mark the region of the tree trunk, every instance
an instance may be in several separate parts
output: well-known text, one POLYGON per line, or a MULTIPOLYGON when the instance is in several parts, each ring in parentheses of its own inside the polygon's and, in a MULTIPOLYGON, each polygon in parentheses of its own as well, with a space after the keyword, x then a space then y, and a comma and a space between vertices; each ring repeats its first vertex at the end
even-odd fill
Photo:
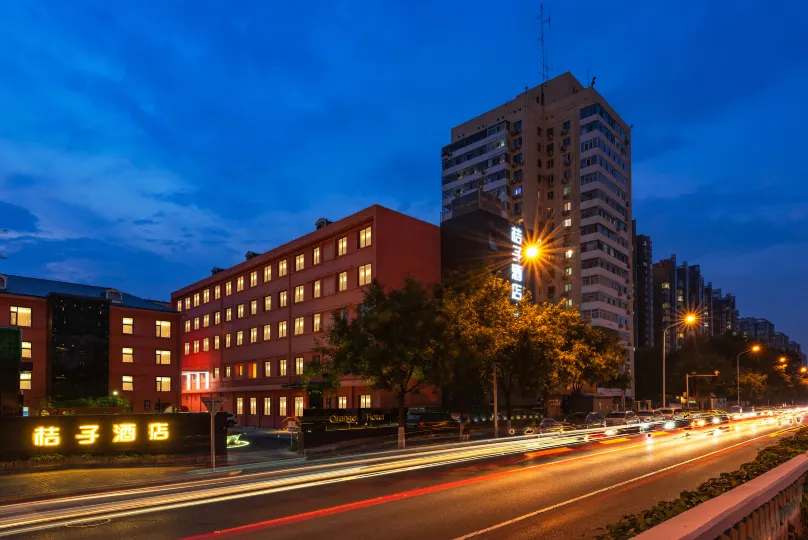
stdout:
POLYGON ((507 420, 507 425, 508 433, 511 434, 512 424, 512 417, 511 394, 511 388, 503 387, 506 408, 507 420))
POLYGON ((405 448, 405 431, 406 427, 405 404, 405 399, 406 395, 404 391, 400 390, 398 398, 399 404, 398 435, 398 448, 402 449, 405 448))

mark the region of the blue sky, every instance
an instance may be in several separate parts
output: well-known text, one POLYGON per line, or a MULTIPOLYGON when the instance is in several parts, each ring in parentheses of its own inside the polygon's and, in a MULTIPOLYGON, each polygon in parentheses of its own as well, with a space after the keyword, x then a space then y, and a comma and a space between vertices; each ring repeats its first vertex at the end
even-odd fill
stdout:
MULTIPOLYGON (((317 217, 339 218, 376 202, 437 223, 440 205, 440 147, 448 142, 450 127, 511 98, 539 78, 537 2, 377 2, 161 1, 119 2, 76 0, 69 2, 0 2, 0 112, 0 231, 0 249, 9 259, 0 263, 0 271, 114 286, 138 295, 167 299, 171 291, 207 275, 211 266, 232 266, 249 250, 263 251, 311 230, 317 217)), ((570 70, 584 83, 588 73, 597 76, 597 88, 634 128, 633 139, 634 209, 640 232, 653 236, 655 259, 677 253, 679 259, 701 264, 708 281, 737 295, 742 315, 770 318, 779 329, 808 345, 801 309, 808 301, 808 289, 799 285, 808 259, 808 174, 799 162, 802 126, 808 125, 808 109, 802 101, 808 79, 808 57, 803 53, 808 17, 800 2, 706 2, 687 5, 644 1, 615 3, 604 11, 602 2, 548 2, 552 22, 548 40, 549 63, 555 74, 570 70)))

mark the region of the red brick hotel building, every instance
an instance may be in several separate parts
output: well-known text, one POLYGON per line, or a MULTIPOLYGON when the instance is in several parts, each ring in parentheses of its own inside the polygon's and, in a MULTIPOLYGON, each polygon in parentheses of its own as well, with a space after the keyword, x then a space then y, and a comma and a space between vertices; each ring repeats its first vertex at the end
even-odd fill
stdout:
MULTIPOLYGON (((310 399, 299 385, 305 364, 321 360, 314 348, 316 339, 335 314, 342 314, 361 302, 363 287, 376 278, 384 287, 399 288, 408 275, 424 283, 437 283, 440 279, 440 232, 439 227, 376 205, 336 222, 318 221, 315 231, 261 254, 248 253, 245 261, 227 269, 214 269, 211 276, 172 293, 172 304, 182 312, 182 403, 192 411, 205 411, 200 398, 213 395, 227 398, 223 408, 238 415, 240 425, 262 427, 281 427, 285 418, 301 414, 310 399)), ((344 379, 335 396, 322 405, 335 408, 390 407, 395 406, 393 396, 371 389, 364 380, 344 379)), ((434 404, 439 396, 427 393, 412 397, 410 405, 434 404)))

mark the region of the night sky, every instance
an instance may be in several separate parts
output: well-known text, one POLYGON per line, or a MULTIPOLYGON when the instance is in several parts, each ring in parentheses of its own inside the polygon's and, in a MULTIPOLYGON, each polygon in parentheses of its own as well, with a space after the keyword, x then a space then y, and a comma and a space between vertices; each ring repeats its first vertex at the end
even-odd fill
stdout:
MULTIPOLYGON (((440 147, 449 142, 449 129, 539 83, 538 2, 444 1, 374 2, 178 1, 150 0, 121 2, 72 0, 56 2, 0 2, 0 231, 0 249, 9 259, 0 262, 0 272, 108 285, 146 297, 167 299, 171 291, 208 275, 210 267, 237 264, 248 250, 264 251, 312 230, 317 217, 337 219, 376 202, 437 224, 440 210, 440 147)), ((808 346, 802 309, 808 302, 808 288, 801 285, 808 259, 808 171, 801 163, 808 113, 806 104, 808 12, 801 2, 587 2, 547 0, 544 8, 552 13, 547 52, 553 75, 569 70, 583 82, 595 75, 597 88, 633 128, 634 210, 639 232, 652 235, 655 260, 676 253, 680 261, 700 264, 707 281, 737 295, 742 316, 768 317, 782 331, 808 346)))

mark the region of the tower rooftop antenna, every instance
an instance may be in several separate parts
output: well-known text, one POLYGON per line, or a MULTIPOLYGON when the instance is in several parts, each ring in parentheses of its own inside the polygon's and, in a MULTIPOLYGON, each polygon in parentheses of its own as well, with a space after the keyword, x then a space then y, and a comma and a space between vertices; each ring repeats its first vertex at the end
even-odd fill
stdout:
POLYGON ((540 22, 540 34, 539 38, 541 49, 541 70, 542 84, 546 83, 550 77, 550 70, 547 59, 547 49, 545 35, 545 24, 548 30, 550 29, 550 11, 545 19, 543 12, 543 3, 540 3, 540 14, 538 18, 540 22))

